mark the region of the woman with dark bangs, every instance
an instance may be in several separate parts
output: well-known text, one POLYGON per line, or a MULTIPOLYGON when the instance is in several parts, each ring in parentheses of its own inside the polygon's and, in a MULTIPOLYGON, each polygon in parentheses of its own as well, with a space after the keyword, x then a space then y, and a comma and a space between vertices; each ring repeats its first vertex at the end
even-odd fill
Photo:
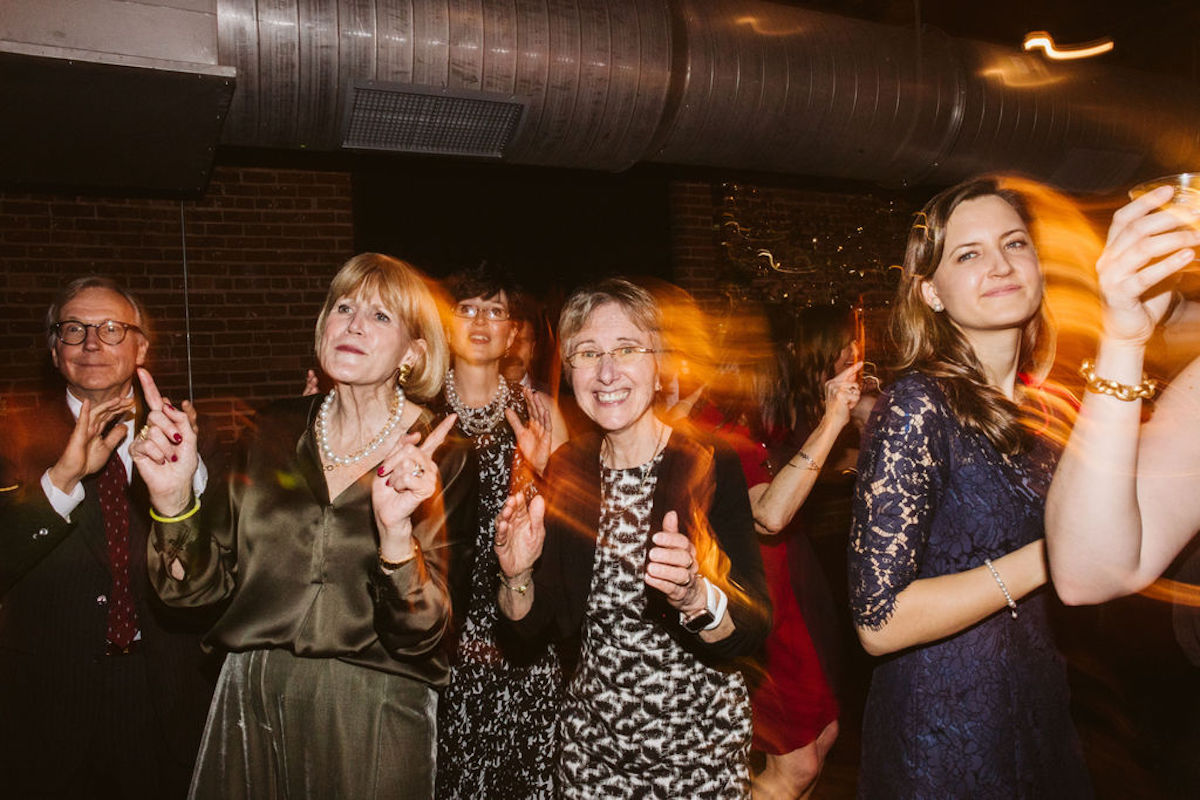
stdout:
POLYGON ((562 694, 562 672, 557 651, 543 643, 524 648, 511 641, 502 646, 497 635, 499 566, 493 546, 495 518, 511 492, 530 492, 533 473, 543 471, 566 426, 554 424, 549 396, 507 380, 501 373, 501 360, 512 346, 517 332, 512 312, 517 300, 517 287, 506 271, 486 263, 451 275, 445 283, 450 302, 445 320, 452 361, 434 409, 456 415, 458 429, 471 443, 479 464, 480 504, 478 523, 469 546, 451 573, 455 620, 451 642, 450 684, 442 691, 438 711, 437 797, 445 799, 550 800, 554 797, 554 773, 557 749, 557 716, 562 694))
POLYGON ((1043 305, 1043 277, 1022 197, 993 180, 981 179, 950 188, 929 201, 910 232, 903 273, 893 311, 893 333, 898 349, 898 378, 875 407, 860 457, 849 558, 851 603, 859 638, 869 653, 884 657, 875 669, 865 711, 859 792, 861 798, 1074 798, 1092 795, 1069 711, 1065 668, 1053 642, 1047 615, 1047 571, 1043 535, 1044 501, 1057 456, 1055 447, 1022 425, 1023 410, 1036 406, 1036 390, 1018 379, 1020 373, 1038 374, 1048 334, 1043 305))

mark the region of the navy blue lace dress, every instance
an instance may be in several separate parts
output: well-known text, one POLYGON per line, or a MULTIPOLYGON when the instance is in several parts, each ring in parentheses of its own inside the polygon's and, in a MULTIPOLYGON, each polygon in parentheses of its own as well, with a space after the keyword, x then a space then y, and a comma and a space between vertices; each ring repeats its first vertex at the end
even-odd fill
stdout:
MULTIPOLYGON (((1068 708, 1069 697, 1064 664, 1054 645, 1047 616, 1048 587, 1021 600, 1017 619, 1006 608, 952 637, 892 655, 876 665, 864 715, 859 798, 908 798, 1091 798, 1089 780, 1068 708)), ((917 373, 901 377, 874 410, 867 444, 861 451, 849 556, 851 606, 858 625, 878 628, 891 617, 897 595, 913 581, 972 569, 1042 537, 1044 500, 1058 452, 1043 444, 1019 457, 1003 457, 984 437, 963 427, 951 412, 936 380, 917 373)))

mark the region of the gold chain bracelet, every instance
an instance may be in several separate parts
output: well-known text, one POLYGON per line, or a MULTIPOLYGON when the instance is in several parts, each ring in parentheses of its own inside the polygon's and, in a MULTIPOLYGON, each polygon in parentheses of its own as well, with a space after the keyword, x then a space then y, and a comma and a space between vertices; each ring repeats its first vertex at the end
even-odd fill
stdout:
POLYGON ((1079 373, 1086 381, 1085 388, 1090 392, 1112 396, 1119 400, 1130 401, 1141 399, 1149 400, 1153 398, 1158 388, 1158 382, 1151 378, 1147 378, 1144 373, 1142 383, 1131 385, 1099 377, 1095 373, 1095 363, 1091 360, 1083 360, 1079 373))
POLYGON ((394 572, 415 559, 420 551, 419 542, 413 537, 411 553, 408 556, 398 561, 389 561, 383 556, 381 546, 377 550, 380 567, 388 573, 394 572))

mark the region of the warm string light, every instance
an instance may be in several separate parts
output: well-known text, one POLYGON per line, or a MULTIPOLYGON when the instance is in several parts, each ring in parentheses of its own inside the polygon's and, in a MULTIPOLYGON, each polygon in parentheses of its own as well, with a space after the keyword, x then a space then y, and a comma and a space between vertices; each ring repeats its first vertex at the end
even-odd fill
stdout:
POLYGON ((852 222, 839 224, 837 218, 811 215, 787 207, 786 198, 779 198, 775 192, 735 183, 723 184, 715 231, 725 258, 725 291, 732 301, 753 300, 802 306, 839 303, 848 305, 864 296, 872 306, 885 305, 894 292, 896 274, 890 273, 888 260, 903 250, 906 215, 894 200, 868 207, 852 222))

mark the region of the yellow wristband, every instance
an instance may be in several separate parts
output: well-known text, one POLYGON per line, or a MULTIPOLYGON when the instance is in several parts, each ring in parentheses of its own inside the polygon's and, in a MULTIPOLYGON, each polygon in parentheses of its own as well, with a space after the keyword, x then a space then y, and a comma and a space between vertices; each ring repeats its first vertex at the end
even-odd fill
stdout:
POLYGON ((179 515, 171 517, 165 517, 161 515, 151 506, 149 513, 152 519, 161 523, 176 523, 187 519, 197 513, 201 506, 201 500, 197 495, 193 507, 187 511, 179 515))

